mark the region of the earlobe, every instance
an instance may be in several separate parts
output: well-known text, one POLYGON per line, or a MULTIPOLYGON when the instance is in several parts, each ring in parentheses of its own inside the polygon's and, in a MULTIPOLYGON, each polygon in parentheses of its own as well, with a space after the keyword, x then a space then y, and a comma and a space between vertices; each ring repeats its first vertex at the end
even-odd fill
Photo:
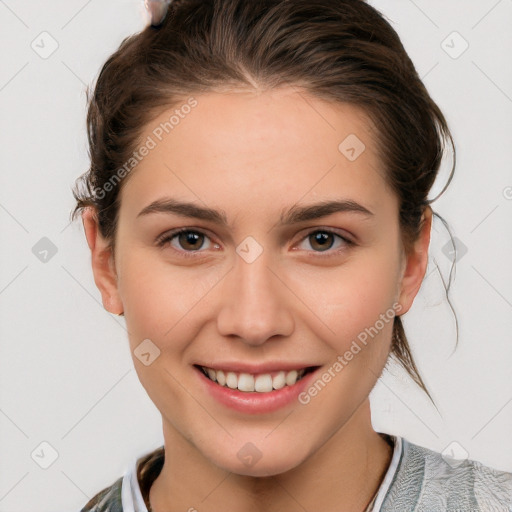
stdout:
POLYGON ((420 234, 411 251, 408 255, 405 255, 405 268, 402 275, 400 296, 398 301, 402 307, 400 314, 406 313, 410 308, 420 288, 423 281, 428 263, 428 251, 429 247, 432 222, 432 209, 427 205, 422 218, 422 225, 420 234))
POLYGON ((104 308, 111 313, 119 315, 123 312, 123 305, 118 290, 117 281, 117 277, 113 263, 112 252, 108 242, 101 234, 99 229, 95 209, 86 207, 82 213, 82 219, 87 243, 91 252, 91 262, 95 283, 101 294, 104 308))

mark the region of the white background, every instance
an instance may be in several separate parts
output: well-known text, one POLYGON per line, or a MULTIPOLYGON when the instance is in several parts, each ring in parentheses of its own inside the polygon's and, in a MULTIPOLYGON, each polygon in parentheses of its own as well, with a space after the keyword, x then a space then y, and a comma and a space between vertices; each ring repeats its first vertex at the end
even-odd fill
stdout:
MULTIPOLYGON (((0 367, 0 512, 78 510, 88 499, 123 474, 135 458, 163 444, 159 414, 137 379, 130 355, 124 320, 105 312, 92 277, 89 254, 80 219, 70 225, 69 214, 75 204, 70 190, 76 178, 88 168, 85 123, 85 85, 93 82, 105 60, 127 36, 142 29, 148 21, 141 0, 63 0, 48 2, 0 0, 2 63, 0 67, 0 125, 2 140, 0 187, 0 224, 1 228, 0 281, 1 354, 0 367), (43 236, 50 239, 58 251, 45 263, 31 251, 43 236), (48 469, 40 468, 33 450, 50 458, 52 448, 59 456, 48 469), (53 38, 59 47, 45 60, 30 45, 49 49, 53 38)), ((459 345, 455 351, 455 322, 444 293, 451 262, 443 249, 450 237, 440 222, 435 220, 427 275, 412 310, 403 317, 416 362, 441 411, 441 416, 400 368, 385 373, 371 394, 374 429, 400 435, 413 442, 441 452, 454 440, 467 451, 468 457, 499 469, 512 471, 512 338, 512 68, 512 0, 376 0, 370 3, 383 12, 398 32, 428 89, 447 117, 457 144, 457 170, 450 187, 432 207, 448 221, 453 233, 468 251, 458 260, 451 297, 459 322, 459 345), (445 52, 458 53, 464 41, 452 32, 457 31, 470 46, 457 59, 445 52)), ((451 164, 447 161, 431 197, 441 190, 451 164)))

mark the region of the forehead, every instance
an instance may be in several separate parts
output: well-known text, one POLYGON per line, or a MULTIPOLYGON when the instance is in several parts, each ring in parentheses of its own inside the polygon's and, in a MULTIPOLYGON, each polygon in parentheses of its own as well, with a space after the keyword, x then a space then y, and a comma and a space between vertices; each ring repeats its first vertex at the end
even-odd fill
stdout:
POLYGON ((222 203, 222 208, 233 207, 243 208, 294 203, 303 198, 323 197, 327 194, 344 195, 377 208, 381 203, 394 200, 384 181, 384 173, 376 148, 374 127, 363 110, 353 105, 323 101, 295 88, 284 88, 265 92, 235 91, 203 94, 188 98, 163 111, 145 127, 140 140, 151 148, 132 171, 122 191, 122 204, 132 207, 142 206, 166 194, 200 200, 211 205, 222 203))

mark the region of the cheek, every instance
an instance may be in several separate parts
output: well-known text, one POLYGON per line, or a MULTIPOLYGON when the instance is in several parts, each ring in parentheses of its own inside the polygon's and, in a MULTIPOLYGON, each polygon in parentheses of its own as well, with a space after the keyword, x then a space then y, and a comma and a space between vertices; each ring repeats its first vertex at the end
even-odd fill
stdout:
POLYGON ((394 255, 367 251, 366 255, 355 258, 336 268, 332 267, 319 273, 310 271, 302 274, 295 284, 298 296, 304 297, 304 301, 314 314, 313 319, 317 336, 326 341, 339 353, 344 353, 355 339, 364 340, 366 332, 368 339, 381 338, 388 339, 392 331, 393 317, 398 311, 395 302, 397 295, 397 262, 394 255), (368 334, 369 330, 373 334, 373 338, 368 334))
POLYGON ((176 381, 177 373, 176 369, 188 345, 188 341, 195 331, 190 323, 193 318, 193 308, 200 298, 196 296, 201 293, 197 286, 190 286, 190 278, 186 270, 171 266, 143 251, 125 250, 126 255, 119 263, 119 290, 123 302, 132 358, 139 380, 150 398, 161 411, 184 408, 186 399, 176 381), (144 360, 144 353, 149 353, 149 359, 144 360), (150 339, 151 344, 144 340, 150 339))
POLYGON ((129 333, 132 352, 144 338, 153 340, 165 356, 176 357, 183 353, 201 328, 201 320, 205 320, 204 312, 208 294, 212 291, 219 278, 218 273, 205 271, 198 280, 198 271, 192 267, 172 265, 165 261, 162 256, 156 256, 145 250, 133 250, 120 262, 119 273, 119 291, 124 305, 126 325, 129 333))
POLYGON ((182 271, 167 264, 143 251, 138 252, 132 251, 129 257, 125 257, 121 262, 119 270, 119 290, 124 306, 126 323, 134 342, 140 337, 158 340, 160 345, 167 339, 172 339, 174 332, 180 325, 180 319, 184 318, 197 300, 196 296, 199 292, 197 286, 189 286, 189 280, 186 269, 182 271))

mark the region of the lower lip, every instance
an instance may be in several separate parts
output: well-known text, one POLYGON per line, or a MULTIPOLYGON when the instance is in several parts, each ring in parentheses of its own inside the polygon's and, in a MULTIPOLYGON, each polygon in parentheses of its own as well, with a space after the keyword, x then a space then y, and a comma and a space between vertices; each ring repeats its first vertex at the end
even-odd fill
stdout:
POLYGON ((244 392, 224 386, 222 386, 208 378, 201 370, 194 366, 195 371, 197 372, 202 384, 210 395, 220 403, 230 408, 246 414, 258 414, 274 412, 291 404, 298 401, 298 397, 302 391, 310 385, 310 383, 314 378, 319 368, 307 374, 292 386, 286 386, 278 390, 274 390, 271 392, 244 392))

